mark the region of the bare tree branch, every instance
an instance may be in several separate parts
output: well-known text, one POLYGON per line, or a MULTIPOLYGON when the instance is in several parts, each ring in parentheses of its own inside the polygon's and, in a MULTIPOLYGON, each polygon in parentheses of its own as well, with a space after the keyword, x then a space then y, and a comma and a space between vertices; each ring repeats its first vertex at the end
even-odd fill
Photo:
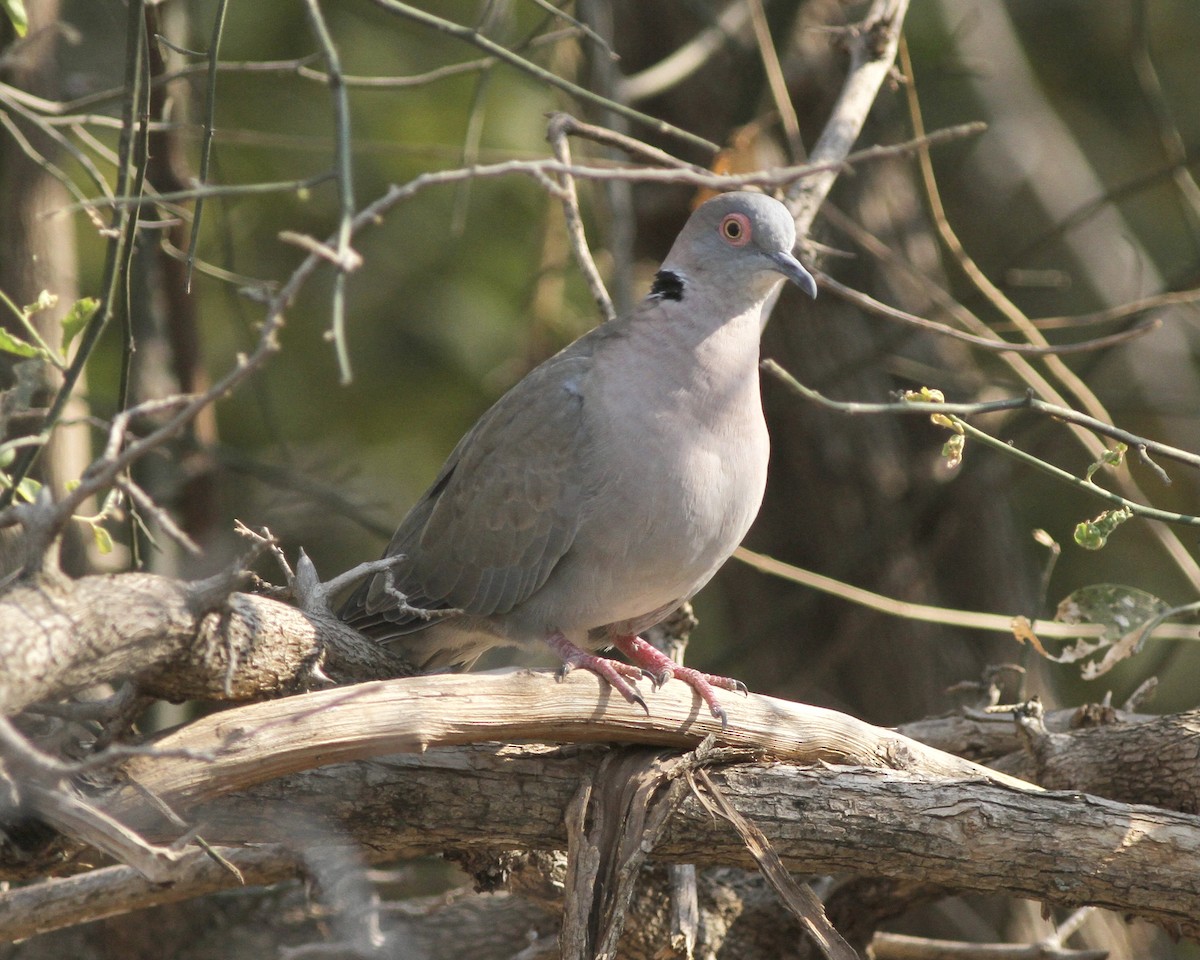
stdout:
POLYGON ((0 712, 10 715, 37 701, 53 699, 98 683, 133 678, 141 691, 166 699, 249 699, 292 692, 327 682, 322 676, 348 681, 401 675, 410 671, 402 661, 329 616, 322 618, 263 597, 233 593, 218 613, 197 602, 196 585, 149 574, 122 574, 16 585, 0 596, 0 656, 8 667, 0 673, 0 712))

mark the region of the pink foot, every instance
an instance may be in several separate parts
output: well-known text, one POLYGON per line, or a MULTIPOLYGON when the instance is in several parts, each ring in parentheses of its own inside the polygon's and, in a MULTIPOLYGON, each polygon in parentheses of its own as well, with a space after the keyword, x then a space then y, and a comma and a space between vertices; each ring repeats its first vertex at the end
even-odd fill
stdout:
POLYGON ((677 664, 647 641, 637 636, 626 636, 615 639, 615 646, 631 661, 649 674, 656 689, 662 686, 673 677, 682 681, 693 688, 708 706, 713 716, 722 722, 722 727, 727 726, 727 715, 716 696, 714 687, 746 694, 748 689, 741 681, 707 674, 677 664))
POLYGON ((589 653, 568 640, 561 632, 554 632, 546 637, 546 643, 563 661, 560 676, 564 676, 577 667, 593 672, 605 680, 629 702, 638 705, 649 715, 649 710, 645 701, 628 681, 641 679, 645 672, 639 667, 589 653))

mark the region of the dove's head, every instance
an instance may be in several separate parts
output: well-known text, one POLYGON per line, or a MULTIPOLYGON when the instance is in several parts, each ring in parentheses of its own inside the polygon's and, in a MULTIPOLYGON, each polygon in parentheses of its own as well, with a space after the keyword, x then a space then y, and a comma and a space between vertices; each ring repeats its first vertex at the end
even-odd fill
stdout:
POLYGON ((740 289, 756 300, 765 297, 778 281, 779 275, 795 283, 813 298, 817 291, 813 277, 792 254, 795 238, 795 222, 784 204, 764 194, 752 192, 730 192, 711 198, 693 212, 663 264, 660 274, 679 281, 680 293, 685 292, 689 283, 718 286, 729 295, 740 289))

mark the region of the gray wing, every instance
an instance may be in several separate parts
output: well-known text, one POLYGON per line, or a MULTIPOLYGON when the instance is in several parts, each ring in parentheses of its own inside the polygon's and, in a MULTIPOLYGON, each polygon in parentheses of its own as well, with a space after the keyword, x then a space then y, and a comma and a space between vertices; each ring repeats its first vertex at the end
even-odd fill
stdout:
MULTIPOLYGON (((411 606, 424 609, 456 608, 477 617, 506 613, 537 590, 570 546, 577 532, 587 473, 581 454, 587 447, 584 395, 592 356, 584 338, 535 369, 487 411, 452 452, 432 485, 403 520, 384 556, 406 556, 394 569, 394 584, 411 606)), ((362 585, 341 611, 342 618, 366 632, 403 633, 429 623, 399 609, 396 598, 385 591, 385 576, 377 574, 362 585)))

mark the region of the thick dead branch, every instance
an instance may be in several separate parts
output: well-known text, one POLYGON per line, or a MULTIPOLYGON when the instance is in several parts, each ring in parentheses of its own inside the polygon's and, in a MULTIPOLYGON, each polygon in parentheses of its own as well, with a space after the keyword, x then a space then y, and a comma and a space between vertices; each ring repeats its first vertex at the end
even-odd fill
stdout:
MULTIPOLYGON (((139 884, 145 908, 161 907, 117 926, 65 929, 22 945, 16 960, 44 960, 87 955, 85 946, 108 934, 149 930, 159 937, 178 920, 183 909, 194 926, 221 933, 220 957, 273 955, 271 944, 320 941, 325 918, 312 909, 299 885, 277 883, 299 874, 294 858, 270 848, 221 851, 245 870, 249 883, 275 883, 273 890, 245 889, 181 906, 180 901, 200 892, 199 888, 139 884), (254 922, 245 923, 249 911, 254 922)), ((447 896, 406 899, 402 904, 382 903, 384 930, 394 937, 401 932, 411 957, 457 957, 469 943, 472 960, 530 960, 559 957, 556 941, 561 894, 552 902, 504 891, 472 894, 461 889, 447 896)), ((764 959, 800 960, 801 932, 780 909, 772 893, 760 876, 734 869, 704 871, 699 880, 698 924, 703 955, 716 960, 764 959)), ((621 949, 621 960, 650 960, 664 956, 666 921, 662 868, 648 867, 642 874, 621 949)), ((96 882, 126 868, 98 870, 83 877, 55 881, 63 910, 60 922, 69 923, 80 904, 92 915, 110 889, 96 890, 96 882)), ((29 930, 40 915, 36 896, 27 899, 29 930)), ((170 948, 159 941, 155 957, 170 948)), ((134 948, 124 955, 145 956, 134 948)), ((34 892, 49 888, 49 884, 28 889, 34 892)))
MULTIPOLYGON (((874 0, 865 18, 857 28, 850 46, 850 69, 832 113, 810 155, 813 165, 834 162, 841 164, 856 142, 881 86, 893 67, 898 50, 901 31, 908 6, 908 0, 874 0)), ((787 202, 795 217, 798 236, 805 237, 840 172, 838 168, 825 168, 822 173, 798 182, 787 190, 787 202)))
POLYGON ((1200 745, 1200 710, 1180 714, 1145 719, 1141 722, 1115 723, 1063 732, 1028 731, 1025 749, 997 760, 998 767, 1021 776, 1033 777, 1050 789, 1077 789, 1105 797, 1137 796, 1139 802, 1189 813, 1200 813, 1200 773, 1195 762, 1200 745))
MULTIPOLYGON (((182 756, 136 757, 126 770, 217 843, 286 843, 291 850, 318 838, 328 843, 329 823, 337 823, 343 839, 378 862, 445 851, 559 849, 567 845, 562 813, 583 780, 594 775, 604 751, 541 747, 467 746, 280 775, 320 761, 483 739, 544 737, 692 743, 717 724, 695 708, 689 691, 672 684, 655 694, 651 719, 611 699, 592 676, 576 673, 560 685, 544 675, 517 673, 504 676, 430 677, 330 691, 237 709, 199 721, 160 742, 160 747, 212 753, 211 763, 182 756)), ((808 760, 852 757, 857 764, 907 760, 909 772, 752 765, 727 769, 716 778, 742 815, 758 825, 791 870, 846 871, 970 890, 999 892, 1061 904, 1094 903, 1141 915, 1192 937, 1200 933, 1200 883, 1183 868, 1200 849, 1200 819, 1069 794, 1045 794, 988 783, 988 772, 951 757, 940 765, 958 768, 954 784, 923 773, 943 755, 927 749, 900 750, 900 738, 828 712, 752 696, 731 699, 730 741, 808 760)), ((85 881, 96 913, 64 907, 63 899, 78 903, 79 889, 64 881, 37 885, 0 899, 0 935, 38 918, 39 930, 160 902, 130 870, 118 868, 85 881)), ((653 856, 702 864, 749 864, 744 846, 694 801, 686 802, 653 856)), ((118 788, 92 800, 155 840, 174 839, 180 832, 139 789, 118 788)), ((230 874, 206 870, 195 877, 186 869, 174 889, 180 899, 235 882, 230 874)))
POLYGON ((94 684, 133 679, 143 692, 168 700, 245 700, 276 696, 326 683, 326 678, 347 682, 409 673, 404 663, 332 618, 316 617, 263 597, 233 593, 220 612, 207 612, 197 603, 192 584, 147 574, 120 574, 69 580, 56 578, 15 585, 0 597, 0 658, 6 666, 0 673, 0 712, 12 715, 34 702, 55 699, 94 684))
MULTIPOLYGON (((998 893, 1060 905, 1090 903, 1151 919, 1184 936, 1200 936, 1200 879, 1191 867, 1200 853, 1200 818, 1074 794, 1024 792, 978 780, 949 781, 893 770, 777 764, 743 764, 710 774, 742 815, 759 826, 789 870, 822 873, 851 872, 945 885, 948 889, 998 893)), ((329 823, 337 823, 345 840, 377 863, 450 850, 563 849, 567 842, 562 814, 584 778, 594 776, 606 751, 487 744, 326 767, 264 783, 189 811, 214 843, 285 842, 292 848, 329 836, 329 823)), ((652 857, 668 861, 748 866, 753 863, 740 837, 693 798, 684 801, 652 857)), ((0 894, 0 936, 19 917, 0 894)))
MULTIPOLYGON (((692 746, 705 734, 723 734, 682 685, 670 684, 651 698, 654 714, 646 719, 582 672, 559 684, 545 674, 517 672, 504 675, 424 677, 322 692, 240 708, 201 720, 161 740, 158 746, 212 755, 209 762, 182 756, 134 757, 124 769, 141 787, 117 786, 92 802, 152 839, 174 838, 179 832, 146 797, 151 793, 200 826, 210 843, 305 843, 309 837, 327 839, 331 821, 376 861, 454 850, 564 848, 563 811, 585 777, 594 777, 597 751, 505 746, 453 746, 485 739, 625 740, 692 746), (374 756, 402 749, 418 754, 298 772, 319 763, 374 756)), ((1187 866, 1200 851, 1200 818, 1073 794, 1048 794, 829 711, 754 696, 729 699, 731 722, 724 741, 812 762, 851 761, 856 767, 739 766, 724 770, 716 779, 743 816, 758 824, 790 870, 849 871, 1066 904, 1091 903, 1144 916, 1188 935, 1200 934, 1200 881, 1187 866)), ((741 840, 693 801, 685 801, 654 856, 703 864, 748 864, 741 840)))
MULTIPOLYGON (((132 868, 123 866, 108 867, 71 877, 48 880, 34 885, 7 891, 0 906, 0 940, 18 939, 137 910, 190 899, 233 886, 233 878, 227 869, 201 850, 187 852, 177 865, 170 885, 151 882, 132 868)), ((247 884, 258 885, 278 882, 302 874, 301 857, 275 845, 261 848, 229 849, 221 851, 241 872, 247 884)))
POLYGON ((30 784, 21 784, 21 813, 36 816, 65 835, 83 840, 102 852, 125 862, 148 880, 155 883, 168 883, 175 878, 178 863, 183 854, 181 850, 147 844, 134 832, 90 805, 72 796, 65 790, 30 784))
POLYGON ((1200 773, 1196 761, 1200 731, 1200 711, 1158 716, 1082 708, 1054 712, 1046 717, 1046 730, 1021 736, 1011 718, 1004 715, 975 718, 960 716, 924 720, 901 727, 904 733, 929 744, 974 759, 1052 789, 1073 789, 1120 801, 1150 804, 1186 813, 1200 812, 1200 773))
POLYGON ((593 777, 587 777, 567 811, 566 824, 569 840, 564 912, 560 943, 563 960, 587 960, 594 957, 613 957, 627 917, 640 867, 658 842, 667 823, 687 791, 686 769, 703 762, 702 754, 707 752, 704 746, 683 757, 672 757, 655 751, 628 749, 606 755, 593 777))
MULTIPOLYGON (((831 710, 756 695, 723 697, 730 723, 724 729, 687 686, 674 682, 648 696, 652 715, 646 716, 592 674, 576 671, 560 682, 549 672, 519 670, 465 675, 426 676, 320 691, 284 700, 254 704, 201 719, 157 742, 163 750, 185 749, 204 759, 138 757, 126 764, 124 774, 172 806, 187 807, 272 778, 339 761, 484 741, 631 742, 691 749, 711 733, 721 745, 760 751, 770 756, 800 762, 830 762, 915 771, 928 776, 1000 782, 1012 789, 1038 792, 1037 787, 831 710)), ((141 792, 125 787, 111 795, 106 808, 118 816, 142 808, 141 792)))

